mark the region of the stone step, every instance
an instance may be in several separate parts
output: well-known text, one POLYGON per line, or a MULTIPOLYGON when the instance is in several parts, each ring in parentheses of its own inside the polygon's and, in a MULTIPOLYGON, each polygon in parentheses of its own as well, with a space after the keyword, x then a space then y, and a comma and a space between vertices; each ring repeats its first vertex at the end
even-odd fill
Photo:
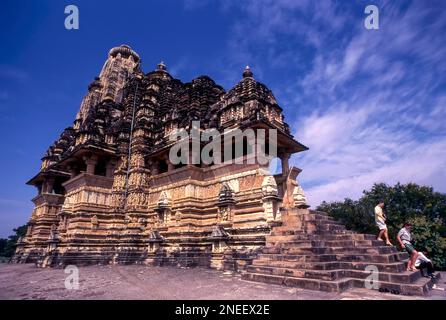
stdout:
POLYGON ((262 253, 269 254, 274 254, 287 253, 291 254, 298 253, 311 253, 313 252, 313 248, 311 245, 307 244, 304 244, 300 245, 296 245, 296 247, 290 248, 283 248, 275 246, 267 247, 262 248, 262 253))
POLYGON ((276 233, 266 236, 266 240, 276 242, 280 241, 301 240, 321 240, 325 241, 350 240, 357 241, 362 240, 376 240, 376 236, 372 235, 364 234, 350 234, 352 233, 344 234, 332 234, 334 233, 326 234, 312 234, 310 235, 302 233, 296 233, 284 234, 278 234, 276 233))
POLYGON ((264 247, 261 253, 274 254, 302 254, 306 253, 323 254, 330 254, 349 253, 354 252, 358 254, 366 253, 373 254, 398 253, 395 247, 385 246, 378 246, 370 247, 372 246, 358 247, 314 247, 307 243, 302 243, 292 247, 282 247, 278 246, 264 247))
MULTIPOLYGON (((359 234, 349 230, 338 230, 338 233, 334 230, 330 232, 326 232, 316 231, 310 234, 306 233, 304 230, 298 229, 291 229, 287 227, 282 229, 274 228, 273 231, 269 234, 272 236, 279 236, 298 235, 310 237, 336 235, 340 235, 344 236, 349 235, 357 235, 359 234)), ((372 237, 376 238, 376 236, 372 235, 366 235, 372 237)))
MULTIPOLYGON (((345 278, 365 279, 371 275, 371 271, 361 270, 336 269, 334 270, 322 270, 292 269, 276 267, 258 266, 248 266, 247 271, 260 274, 268 274, 287 277, 307 278, 314 279, 325 280, 327 281, 345 278)), ((421 276, 420 272, 412 272, 406 271, 401 273, 381 272, 378 273, 378 280, 385 282, 402 283, 409 284, 414 282, 420 278, 421 276)))
POLYGON ((349 232, 342 234, 335 233, 319 235, 320 234, 313 235, 313 237, 326 241, 333 240, 337 241, 338 240, 355 240, 353 241, 362 240, 376 240, 376 236, 374 235, 364 234, 348 233, 349 232))
MULTIPOLYGON (((429 295, 429 291, 433 284, 432 279, 428 278, 421 277, 413 283, 397 283, 393 282, 379 281, 377 288, 372 289, 388 292, 405 295, 409 295, 424 296, 429 295)), ((357 279, 353 279, 353 286, 360 288, 366 288, 366 281, 361 280, 357 279)))
POLYGON ((272 241, 275 242, 286 241, 299 240, 303 240, 310 241, 311 239, 309 235, 301 233, 302 234, 298 234, 278 235, 274 234, 268 235, 266 237, 266 241, 268 242, 272 241))
MULTIPOLYGON (((413 283, 422 277, 419 271, 415 272, 407 271, 402 272, 395 273, 391 272, 379 272, 378 277, 379 275, 379 281, 386 282, 409 284, 413 283)), ((350 278, 365 279, 371 275, 371 271, 359 270, 344 270, 344 277, 350 278)))
MULTIPOLYGON (((304 278, 278 276, 276 275, 247 272, 241 275, 243 280, 252 281, 302 288, 310 290, 314 290, 330 292, 342 292, 352 287, 365 288, 367 282, 361 279, 349 278, 343 278, 335 280, 323 280, 304 278)), ((420 278, 413 283, 409 284, 379 281, 376 287, 372 287, 372 289, 383 291, 384 290, 395 293, 407 295, 419 295, 423 296, 428 294, 429 289, 432 285, 432 280, 427 278, 420 278)))
POLYGON ((341 222, 328 220, 303 220, 298 218, 294 219, 295 218, 291 219, 282 219, 282 224, 280 227, 284 229, 288 228, 292 229, 294 228, 298 228, 316 226, 337 226, 342 228, 346 228, 345 227, 341 222))
POLYGON ((402 272, 406 270, 406 264, 400 261, 396 262, 386 263, 355 261, 337 261, 315 262, 286 261, 263 260, 257 259, 253 261, 252 266, 266 267, 281 267, 291 269, 304 269, 325 270, 346 269, 361 270, 365 270, 368 266, 372 265, 377 267, 380 272, 402 272))
POLYGON ((306 240, 280 240, 274 241, 268 240, 265 247, 269 247, 280 246, 282 249, 287 247, 291 248, 305 244, 310 245, 314 247, 355 247, 368 246, 373 247, 378 246, 382 246, 383 242, 379 240, 310 240, 312 241, 306 240))
POLYGON ((407 253, 400 252, 394 247, 386 246, 382 241, 376 240, 375 235, 357 233, 346 229, 343 224, 324 213, 297 209, 282 211, 282 225, 273 227, 271 234, 266 237, 266 244, 251 265, 247 266, 242 279, 297 287, 314 290, 331 291, 340 292, 352 287, 366 287, 371 275, 370 267, 376 267, 378 271, 380 289, 391 291, 395 293, 423 295, 429 291, 429 279, 421 278, 419 272, 406 272, 407 253))
POLYGON ((283 212, 281 216, 284 221, 296 219, 300 219, 303 221, 311 221, 309 220, 318 221, 336 221, 334 218, 325 213, 321 212, 317 213, 313 212, 306 213, 304 214, 298 213, 291 211, 287 211, 289 212, 283 212))
POLYGON ((408 259, 407 253, 403 252, 383 254, 376 254, 360 253, 348 252, 350 253, 334 254, 258 254, 258 260, 281 261, 289 261, 312 262, 346 261, 363 261, 383 263, 390 262, 394 262, 403 261, 408 259))
POLYGON ((345 227, 345 226, 332 223, 328 223, 326 224, 320 224, 316 226, 316 230, 319 231, 331 232, 332 231, 347 231, 345 227))
POLYGON ((297 287, 306 289, 311 290, 315 290, 331 292, 341 292, 346 290, 352 287, 353 283, 350 279, 341 279, 333 281, 328 281, 313 279, 303 278, 287 277, 268 274, 254 273, 249 272, 242 274, 242 279, 246 280, 266 283, 279 285, 283 285, 291 287, 297 287))
POLYGON ((366 246, 344 247, 312 247, 312 252, 319 254, 332 254, 345 253, 349 253, 353 252, 359 254, 364 253, 377 254, 396 253, 399 251, 394 247, 382 245, 381 246, 377 246, 366 246))

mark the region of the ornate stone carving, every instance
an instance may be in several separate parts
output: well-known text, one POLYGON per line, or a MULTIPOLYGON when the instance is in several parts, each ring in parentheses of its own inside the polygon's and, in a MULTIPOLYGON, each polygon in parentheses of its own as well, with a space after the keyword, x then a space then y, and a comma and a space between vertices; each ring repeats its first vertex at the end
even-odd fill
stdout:
POLYGON ((220 190, 218 197, 218 206, 219 210, 218 212, 217 221, 222 223, 229 222, 233 220, 233 213, 235 205, 234 193, 227 182, 224 182, 220 190))
POLYGON ((170 221, 170 215, 171 211, 170 206, 170 201, 168 195, 166 191, 162 191, 160 194, 155 211, 158 215, 158 224, 161 225, 168 225, 170 221))
POLYGON ((169 198, 167 193, 166 191, 162 191, 159 197, 157 204, 158 208, 169 208, 170 204, 169 198))
POLYGON ((91 229, 93 230, 97 230, 99 225, 99 224, 98 220, 97 215, 93 215, 95 216, 92 216, 91 221, 91 229))
POLYGON ((298 184, 294 187, 293 194, 294 203, 297 208, 308 208, 307 201, 303 188, 298 184))
POLYGON ((210 237, 214 239, 228 238, 228 233, 225 231, 223 227, 219 226, 214 226, 212 230, 211 236, 210 237))
POLYGON ((148 242, 149 242, 148 251, 152 253, 158 250, 160 246, 160 245, 164 240, 164 239, 159 232, 160 231, 154 230, 150 232, 148 242))
POLYGON ((217 253, 224 251, 227 247, 227 241, 229 237, 229 235, 222 226, 214 226, 212 230, 212 232, 209 238, 212 242, 212 252, 217 253))
POLYGON ((280 216, 279 205, 280 199, 278 196, 278 189, 276 181, 274 177, 270 175, 264 177, 262 184, 262 198, 264 211, 265 213, 266 221, 280 220, 280 216))
POLYGON ((52 224, 50 231, 50 234, 48 239, 51 240, 57 240, 58 238, 57 230, 57 226, 56 224, 52 224))
POLYGON ((278 191, 277 184, 274 178, 275 177, 268 175, 270 176, 265 176, 262 183, 262 192, 263 198, 277 198, 278 196, 278 191))
POLYGON ((182 215, 181 211, 176 211, 174 215, 174 217, 176 225, 180 225, 182 217, 182 215))

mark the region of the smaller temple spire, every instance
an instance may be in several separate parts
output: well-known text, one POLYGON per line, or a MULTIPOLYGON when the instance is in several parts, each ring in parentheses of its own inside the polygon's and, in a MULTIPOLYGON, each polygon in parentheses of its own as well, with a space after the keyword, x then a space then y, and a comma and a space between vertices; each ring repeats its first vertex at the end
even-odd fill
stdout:
POLYGON ((157 66, 157 70, 155 71, 166 71, 166 69, 167 69, 165 64, 162 60, 157 66))
POLYGON ((253 74, 249 66, 247 65, 244 70, 243 74, 243 78, 251 77, 252 79, 253 75, 253 74))

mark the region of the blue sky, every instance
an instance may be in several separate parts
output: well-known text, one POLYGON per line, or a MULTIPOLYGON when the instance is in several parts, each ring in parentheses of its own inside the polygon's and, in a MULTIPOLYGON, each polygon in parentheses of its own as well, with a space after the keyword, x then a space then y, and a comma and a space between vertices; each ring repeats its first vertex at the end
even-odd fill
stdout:
POLYGON ((166 62, 169 72, 185 82, 205 73, 227 89, 239 82, 244 65, 250 65, 255 77, 273 90, 297 139, 311 148, 308 152, 292 157, 293 164, 303 169, 300 179, 311 204, 316 205, 323 200, 341 200, 346 197, 356 198, 375 182, 414 182, 433 186, 437 191, 446 192, 446 34, 446 1, 336 1, 286 0, 218 1, 196 0, 174 1, 41 1, 5 0, 0 11, 0 38, 3 48, 0 52, 0 137, 2 178, 0 182, 0 238, 9 235, 13 227, 26 223, 32 209, 31 199, 36 191, 24 183, 38 171, 41 157, 46 149, 65 127, 71 125, 87 86, 99 72, 110 48, 122 44, 128 44, 141 55, 145 72, 152 70, 161 59, 166 62), (80 13, 80 29, 68 31, 64 27, 64 7, 70 4, 78 5, 80 13), (364 8, 369 4, 376 4, 380 10, 380 30, 364 29, 364 8))

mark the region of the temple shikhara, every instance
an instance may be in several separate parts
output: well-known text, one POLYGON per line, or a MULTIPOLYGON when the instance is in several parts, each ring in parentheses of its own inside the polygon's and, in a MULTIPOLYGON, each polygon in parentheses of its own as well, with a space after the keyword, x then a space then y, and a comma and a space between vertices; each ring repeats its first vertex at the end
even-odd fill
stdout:
MULTIPOLYGON (((263 84, 257 81, 249 67, 244 70, 238 83, 227 92, 207 76, 200 76, 186 83, 172 77, 163 62, 149 73, 142 72, 140 56, 127 45, 112 48, 100 73, 89 86, 73 125, 65 129, 43 156, 40 171, 27 183, 36 187, 37 193, 26 236, 19 241, 13 261, 23 263, 31 262, 43 267, 64 265, 136 263, 160 265, 202 266, 242 272, 243 279, 328 291, 340 291, 353 287, 367 287, 366 279, 371 273, 367 266, 374 265, 379 271, 379 287, 407 294, 425 294, 429 287, 429 280, 405 270, 406 253, 402 253, 371 236, 346 230, 344 226, 324 213, 310 210, 297 178, 301 170, 288 164, 291 155, 308 149, 293 137, 273 93, 263 84), (172 132, 179 129, 191 130, 192 121, 200 121, 200 130, 215 129, 221 132, 239 129, 275 129, 277 157, 281 163, 281 172, 272 174, 266 164, 242 162, 174 164, 169 159, 169 151, 174 143, 168 138, 172 132)), ((245 148, 242 157, 250 157, 249 148, 245 148)))

